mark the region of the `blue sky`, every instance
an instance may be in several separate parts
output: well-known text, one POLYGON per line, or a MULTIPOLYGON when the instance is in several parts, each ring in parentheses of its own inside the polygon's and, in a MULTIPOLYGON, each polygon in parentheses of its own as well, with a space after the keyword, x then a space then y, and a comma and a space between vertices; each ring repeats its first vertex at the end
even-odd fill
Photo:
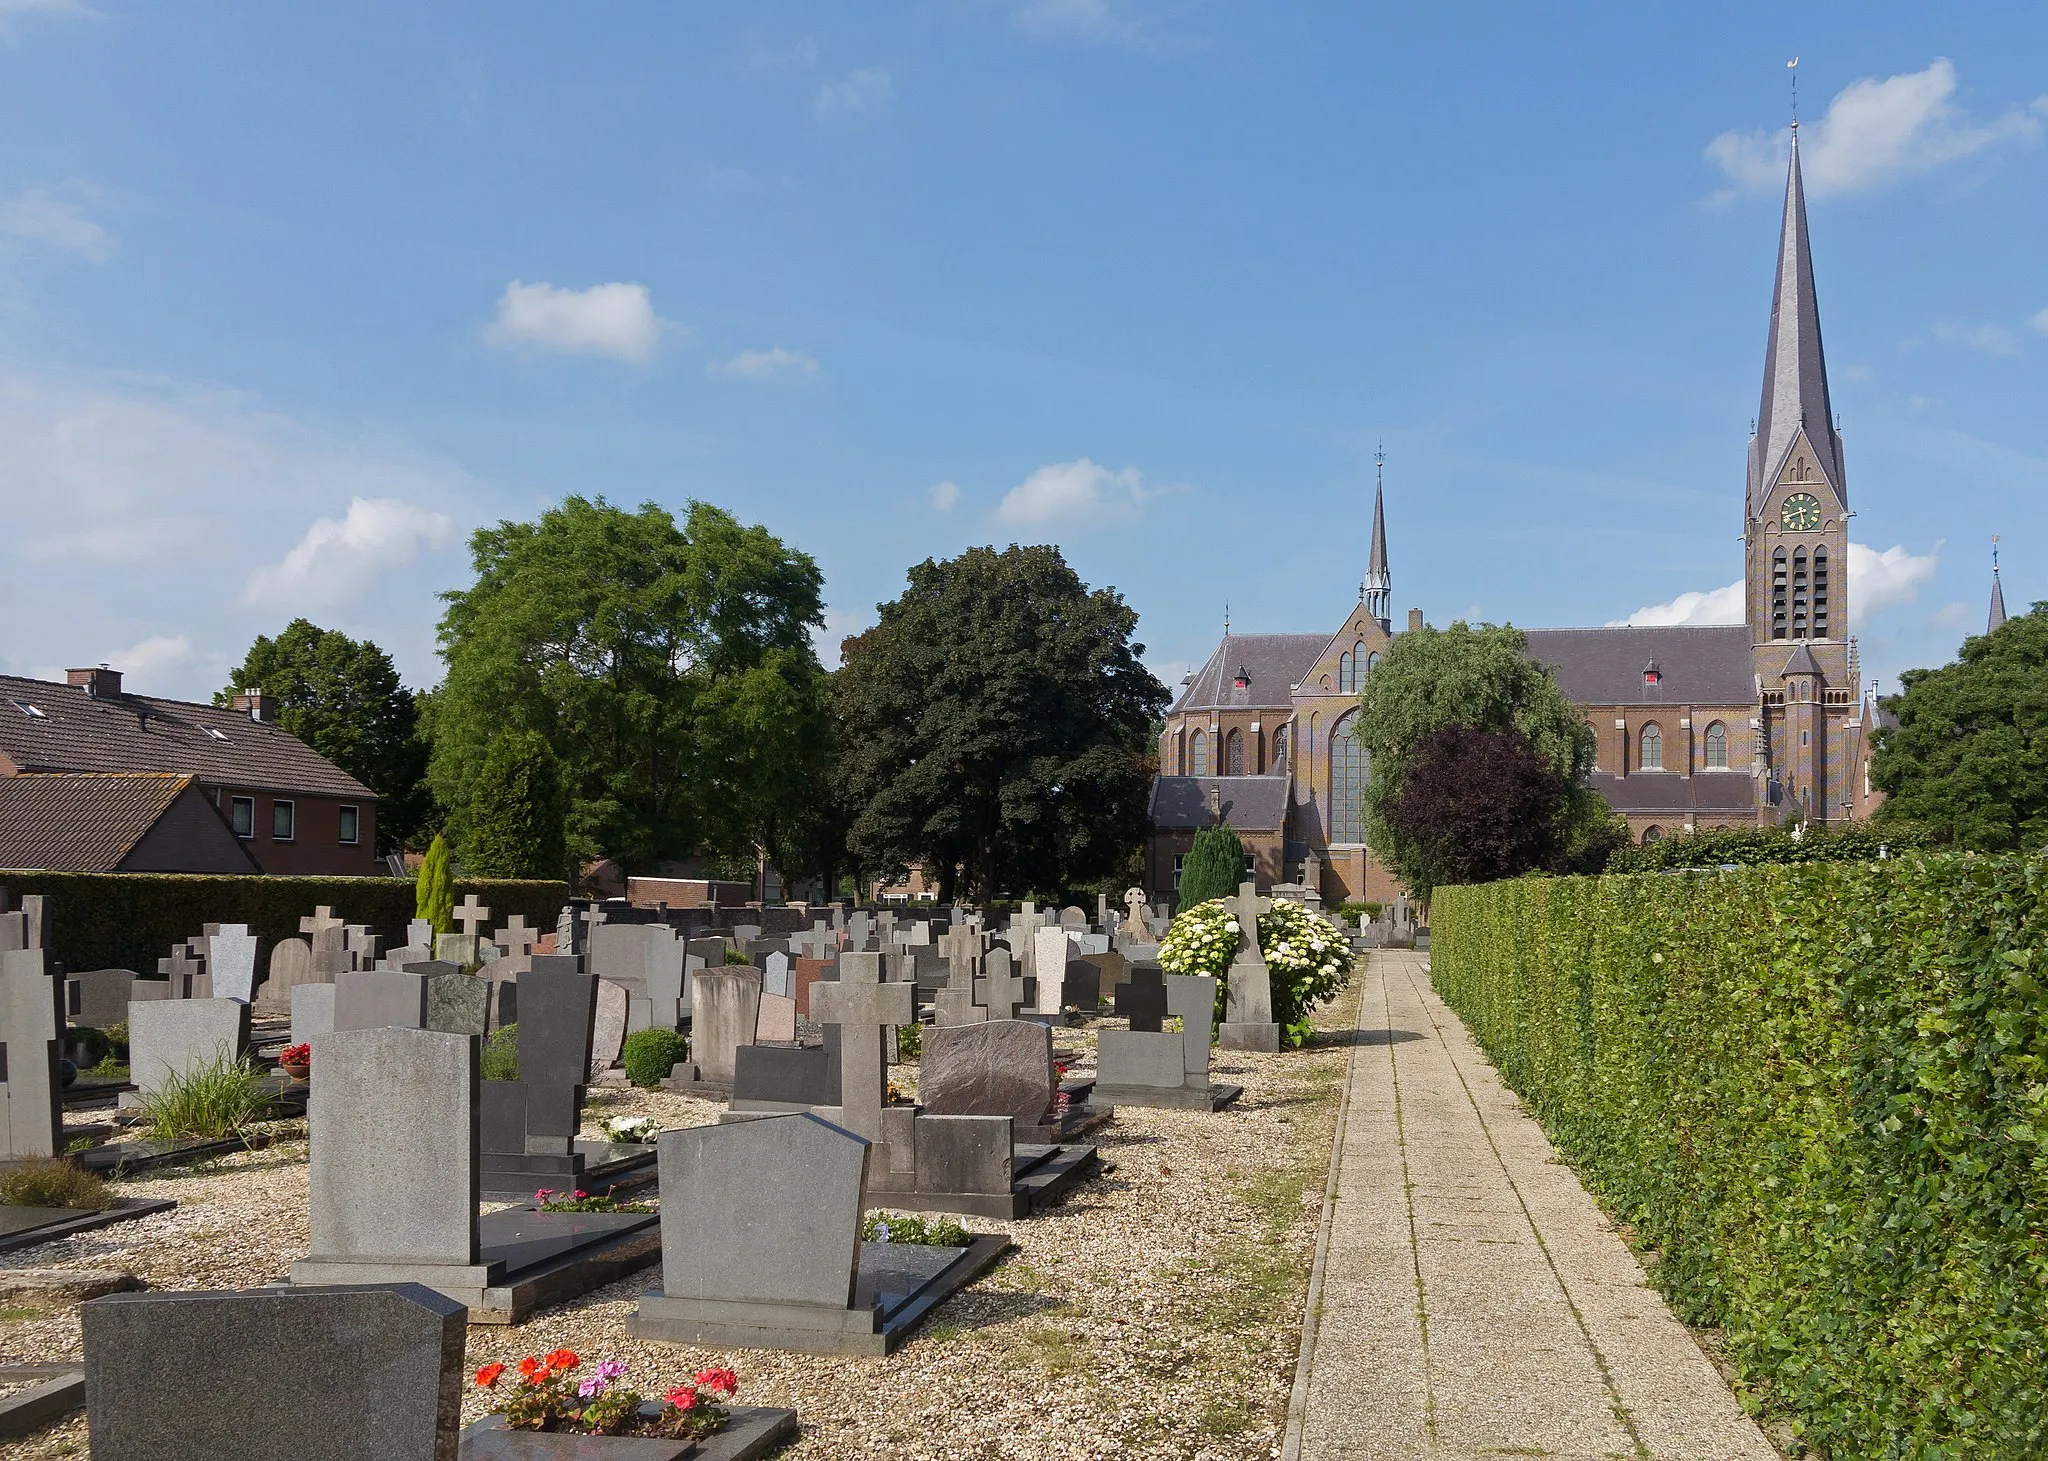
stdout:
POLYGON ((466 581, 468 531, 575 492, 679 506, 695 496, 765 524, 821 561, 835 635, 864 625, 915 561, 987 542, 1058 540, 1083 576, 1129 596, 1153 665, 1170 677, 1211 649, 1225 612, 1245 631, 1334 628, 1365 569, 1375 445, 1384 440, 1396 608, 1543 625, 1713 612, 1738 574, 1745 436, 1757 403, 1780 199, 1789 58, 1797 53, 1820 299, 1861 554, 1850 582, 1870 673, 1941 661, 1982 622, 1995 532, 2015 609, 2048 589, 2048 10, 2037 5, 1616 7, 1257 5, 1178 0, 927 0, 920 4, 242 5, 0 0, 0 668, 26 674, 109 660, 145 692, 198 696, 217 686, 253 636, 300 614, 383 642, 415 684, 434 681, 435 593, 466 581))

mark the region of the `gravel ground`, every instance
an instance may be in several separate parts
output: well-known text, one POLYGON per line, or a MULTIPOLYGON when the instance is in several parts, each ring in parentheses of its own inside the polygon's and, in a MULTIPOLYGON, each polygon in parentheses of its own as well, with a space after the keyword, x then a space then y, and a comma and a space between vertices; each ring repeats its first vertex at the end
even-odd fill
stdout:
MULTIPOLYGON (((1018 1250, 997 1269, 949 1301, 888 1359, 832 1358, 757 1351, 724 1352, 635 1342, 623 1330, 637 1296, 659 1282, 655 1267, 513 1328, 472 1326, 468 1347, 471 1366, 567 1345, 587 1358, 621 1358, 638 1388, 653 1394, 709 1363, 728 1364, 740 1373, 742 1402, 796 1407, 803 1435, 784 1455, 794 1461, 873 1456, 954 1461, 1119 1456, 1216 1461, 1277 1455, 1299 1337, 1299 1321, 1347 1046, 1334 1038, 1279 1057, 1218 1051, 1213 1078, 1246 1087, 1243 1099, 1216 1115, 1127 1107, 1090 1136, 1113 1171, 1076 1189, 1062 1205, 1023 1222, 967 1221, 971 1231, 1008 1233, 1018 1250)), ((6 1266, 127 1268, 154 1289, 250 1287, 280 1280, 306 1248, 307 1155, 302 1124, 272 1148, 118 1185, 121 1194, 176 1197, 178 1211, 6 1256, 6 1266)), ((0 1309, 0 1363, 46 1363, 79 1356, 76 1308, 33 1314, 0 1309)), ((672 1128, 715 1121, 718 1105, 664 1093, 605 1087, 591 1091, 585 1134, 613 1115, 653 1115, 672 1128)), ((82 1417, 0 1449, 0 1457, 85 1457, 82 1417)), ((1076 1075, 1092 1073, 1094 1030, 1060 1031, 1057 1043, 1080 1052, 1076 1075)), ((1351 1026, 1356 981, 1321 1020, 1334 1031, 1351 1026)), ((481 1393, 470 1393, 466 1421, 489 1409, 481 1393)), ((915 1088, 912 1066, 898 1073, 899 1088, 915 1088)))

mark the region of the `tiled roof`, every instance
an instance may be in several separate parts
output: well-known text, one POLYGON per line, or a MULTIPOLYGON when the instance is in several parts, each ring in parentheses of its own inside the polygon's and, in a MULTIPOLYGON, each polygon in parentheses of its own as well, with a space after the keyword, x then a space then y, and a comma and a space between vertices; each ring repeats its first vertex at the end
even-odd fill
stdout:
POLYGON ((1160 828, 1198 828, 1210 824, 1209 789, 1219 789, 1223 819, 1235 829, 1273 833, 1283 829, 1288 805, 1289 777, 1278 775, 1234 777, 1161 776, 1155 779, 1151 810, 1152 824, 1160 828))
POLYGON ((1753 810, 1756 805, 1754 780, 1748 773, 1736 771, 1704 772, 1688 778, 1674 772, 1652 772, 1619 775, 1597 772, 1590 776, 1587 784, 1602 795, 1616 811, 1640 813, 1665 812, 1681 814, 1687 811, 1720 812, 1753 810))
POLYGON ((0 867, 81 872, 113 872, 192 782, 191 777, 151 773, 70 775, 26 775, 0 778, 0 867))
POLYGON ((1292 710, 1291 689, 1315 666, 1330 638, 1321 634, 1233 634, 1226 637, 1175 702, 1172 713, 1204 709, 1249 707, 1292 710), (1241 668, 1250 682, 1245 691, 1238 693, 1233 682, 1241 668))
POLYGON ((1748 627, 1732 626, 1632 626, 1574 629, 1535 629, 1526 631, 1529 656, 1553 669, 1563 692, 1578 705, 1737 705, 1754 703, 1757 698, 1748 627), (1655 687, 1644 684, 1644 670, 1654 661, 1661 677, 1655 687))
POLYGON ((190 775, 209 783, 373 801, 374 793, 275 724, 254 721, 241 711, 126 694, 96 700, 81 687, 0 675, 0 751, 21 771, 148 771, 190 775))

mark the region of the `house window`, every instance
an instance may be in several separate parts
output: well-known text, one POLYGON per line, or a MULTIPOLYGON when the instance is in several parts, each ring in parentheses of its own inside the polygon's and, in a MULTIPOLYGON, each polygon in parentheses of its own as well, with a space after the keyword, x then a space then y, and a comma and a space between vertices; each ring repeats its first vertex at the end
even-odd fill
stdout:
POLYGON ((1173 859, 1173 873, 1172 886, 1177 895, 1180 885, 1183 866, 1185 859, 1185 855, 1175 855, 1173 859))
POLYGON ((355 845, 359 842, 360 812, 358 806, 344 805, 339 808, 339 841, 346 845, 355 845))
POLYGON ((1228 732, 1225 740, 1223 774, 1230 776, 1245 776, 1245 757, 1244 738, 1241 730, 1234 728, 1228 732))
POLYGON ((1641 770, 1662 769, 1661 729, 1653 722, 1644 726, 1640 734, 1640 753, 1639 766, 1641 770))
POLYGON ((1714 722, 1707 728, 1704 744, 1705 765, 1711 769, 1726 769, 1728 765, 1728 743, 1726 730, 1722 723, 1714 722))
POLYGON ((293 841, 295 832, 295 802, 279 800, 273 802, 272 833, 272 841, 284 842, 293 841))
POLYGON ((250 797, 232 797, 230 802, 232 827, 235 834, 242 838, 254 838, 254 799, 250 797))
POLYGON ((1335 723, 1330 737, 1331 759, 1330 839, 1333 844, 1360 844, 1364 842, 1362 801, 1366 783, 1367 757, 1364 748, 1355 740, 1356 715, 1354 711, 1335 723))
POLYGON ((1203 777, 1209 774, 1208 740, 1205 732, 1198 730, 1191 736, 1189 743, 1189 775, 1203 777))

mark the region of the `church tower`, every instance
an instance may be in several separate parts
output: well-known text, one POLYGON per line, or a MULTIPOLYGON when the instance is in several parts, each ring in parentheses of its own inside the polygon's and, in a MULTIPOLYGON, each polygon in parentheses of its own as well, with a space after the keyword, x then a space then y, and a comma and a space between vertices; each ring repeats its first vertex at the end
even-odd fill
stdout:
POLYGON ((1384 453, 1379 456, 1368 571, 1364 586, 1363 599, 1367 613, 1380 627, 1383 633, 1391 633, 1391 579, 1388 560, 1383 498, 1383 475, 1384 453))
POLYGON ((1759 773, 1769 781, 1764 797, 1778 815, 1796 813, 1826 822, 1846 815, 1848 793, 1843 726, 1853 693, 1847 590, 1848 545, 1845 465, 1826 376, 1795 124, 1789 167, 1760 407, 1749 449, 1745 506, 1746 608, 1760 713, 1759 773))

